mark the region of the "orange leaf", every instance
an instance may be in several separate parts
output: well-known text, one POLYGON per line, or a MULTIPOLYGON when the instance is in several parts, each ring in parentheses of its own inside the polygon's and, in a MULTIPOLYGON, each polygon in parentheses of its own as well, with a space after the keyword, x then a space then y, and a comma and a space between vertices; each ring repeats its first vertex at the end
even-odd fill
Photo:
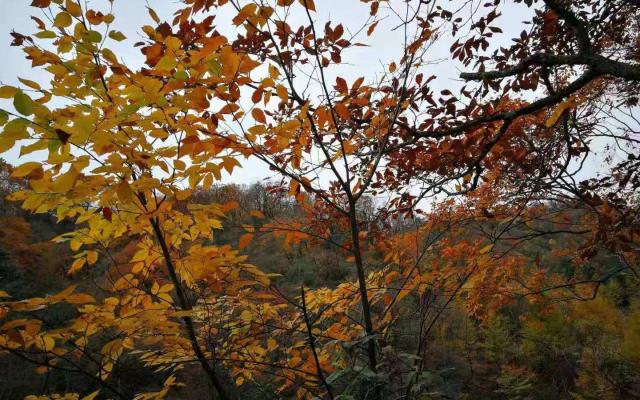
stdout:
POLYGON ((282 85, 278 85, 276 88, 277 95, 278 95, 283 103, 286 103, 288 100, 288 93, 287 89, 283 86, 282 85))
POLYGON ((239 240, 239 244, 238 245, 239 249, 243 249, 245 248, 252 242, 254 234, 248 233, 243 235, 242 235, 239 240))
POLYGON ((335 110, 342 119, 346 120, 350 120, 350 114, 348 108, 343 103, 339 103, 334 106, 335 110))
POLYGON ((253 118, 257 121, 261 123, 266 124, 266 118, 264 113, 261 109, 257 108, 254 108, 251 113, 253 118))
POLYGON ((570 98, 563 102, 558 105, 554 110, 552 114, 545 123, 545 127, 549 128, 553 127, 564 113, 566 111, 573 108, 577 105, 574 97, 570 97, 570 98))
POLYGON ((313 0, 299 0, 300 4, 301 4, 311 11, 316 11, 315 5, 313 0))

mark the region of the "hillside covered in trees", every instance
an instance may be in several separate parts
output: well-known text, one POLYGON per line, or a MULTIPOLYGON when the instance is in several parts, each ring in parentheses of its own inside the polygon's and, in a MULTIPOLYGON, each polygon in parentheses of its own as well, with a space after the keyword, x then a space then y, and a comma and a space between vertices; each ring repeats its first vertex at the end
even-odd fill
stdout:
POLYGON ((561 399, 640 399, 640 121, 637 116, 640 81, 640 4, 634 0, 406 0, 272 0, 182 0, 172 5, 149 4, 133 39, 123 33, 115 1, 33 0, 33 32, 11 32, 12 46, 22 49, 34 71, 0 86, 0 199, 0 399, 128 399, 328 399, 332 400, 561 399), (256 175, 250 182, 232 183, 241 171, 256 175), (124 48, 140 53, 140 65, 125 58, 124 48))

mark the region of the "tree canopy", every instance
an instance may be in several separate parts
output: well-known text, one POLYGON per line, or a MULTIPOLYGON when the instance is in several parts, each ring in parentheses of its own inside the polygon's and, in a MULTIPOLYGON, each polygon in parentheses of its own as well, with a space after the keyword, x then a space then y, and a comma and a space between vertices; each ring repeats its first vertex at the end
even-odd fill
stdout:
MULTIPOLYGON (((552 334, 563 313, 572 314, 570 328, 594 336, 593 343, 607 342, 583 325, 609 319, 628 366, 640 367, 638 311, 624 313, 598 296, 599 289, 617 279, 620 285, 637 286, 640 183, 638 93, 640 78, 640 8, 635 0, 396 1, 350 0, 362 23, 325 21, 323 7, 341 21, 339 1, 287 0, 181 0, 171 21, 163 21, 150 5, 137 41, 122 34, 110 0, 101 8, 73 0, 33 0, 33 32, 11 32, 13 45, 21 48, 33 67, 46 71, 48 82, 19 78, 20 85, 0 87, 0 96, 13 104, 0 110, 0 153, 16 148, 28 161, 3 169, 1 192, 30 212, 45 215, 72 226, 52 239, 72 252, 64 263, 67 282, 58 291, 27 293, 0 290, 0 351, 34 365, 39 374, 81 375, 85 385, 58 395, 62 398, 170 399, 194 370, 206 378, 206 396, 227 400, 253 392, 256 398, 439 398, 430 357, 444 313, 458 312, 487 338, 484 368, 509 361, 489 343, 510 331, 503 314, 511 307, 522 311, 519 323, 525 335, 552 334), (293 283, 279 274, 259 264, 266 239, 271 247, 310 252, 325 272, 331 267, 330 253, 349 270, 333 282, 293 283), (245 190, 219 184, 225 173, 231 176, 249 160, 257 161, 274 174, 271 183, 245 190), (397 47, 382 56, 377 73, 358 77, 358 56, 383 35, 398 35, 397 47), (120 376, 135 361, 156 382, 122 390, 120 376), (109 48, 120 41, 142 53, 143 65, 134 65, 109 48), (512 15, 525 16, 513 33, 512 15), (235 226, 234 241, 221 240, 235 226)), ((9 239, 25 241, 23 254, 48 252, 37 262, 46 264, 54 246, 27 239, 31 228, 12 211, 14 236, 1 237, 6 248, 17 248, 9 239)), ((494 394, 516 399, 529 383, 514 368, 494 394)), ((567 392, 606 384, 599 374, 567 377, 567 392)), ((640 396, 638 386, 613 379, 619 397, 640 396)), ((516 352, 531 351, 515 339, 501 339, 516 352)), ((34 262, 15 258, 18 266, 34 262)))

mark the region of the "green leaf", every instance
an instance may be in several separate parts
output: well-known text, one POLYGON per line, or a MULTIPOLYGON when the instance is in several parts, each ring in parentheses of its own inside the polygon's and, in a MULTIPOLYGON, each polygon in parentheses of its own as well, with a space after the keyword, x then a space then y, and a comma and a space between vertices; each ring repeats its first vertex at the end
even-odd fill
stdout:
POLYGON ((122 41, 126 39, 126 37, 122 32, 113 30, 111 31, 110 31, 108 36, 112 39, 118 41, 122 41))
POLYGON ((172 55, 166 55, 156 64, 156 68, 159 70, 170 70, 176 67, 177 63, 177 62, 176 58, 171 56, 172 55))
POLYGON ((61 12, 56 15, 56 16, 54 20, 54 24, 56 27, 63 28, 70 26, 72 23, 72 19, 70 14, 66 12, 61 12))
POLYGON ((88 31, 86 35, 86 39, 90 42, 94 43, 98 43, 102 41, 102 36, 99 32, 92 30, 90 31, 88 31))
POLYGON ((7 123, 8 119, 8 114, 6 111, 2 110, 0 110, 0 125, 3 125, 7 123))
POLYGON ((0 98, 6 98, 4 99, 12 98, 14 97, 18 90, 18 89, 12 86, 4 86, 0 87, 0 98))
POLYGON ((174 78, 177 80, 183 81, 188 79, 189 77, 188 73, 186 71, 182 70, 180 71, 176 71, 174 75, 174 78))
POLYGON ((28 138, 27 127, 28 121, 21 118, 16 118, 7 123, 4 130, 0 136, 5 137, 9 137, 13 139, 24 139, 28 138))
POLYGON ((20 118, 11 120, 7 123, 3 131, 0 135, 0 153, 4 152, 12 148, 15 144, 16 140, 28 138, 27 125, 27 121, 20 118))
POLYGON ((46 30, 45 30, 35 34, 34 36, 41 39, 51 39, 56 38, 56 33, 52 31, 46 30))
POLYGON ((33 114, 33 100, 22 91, 19 91, 15 94, 13 103, 16 110, 21 114, 27 116, 33 114))

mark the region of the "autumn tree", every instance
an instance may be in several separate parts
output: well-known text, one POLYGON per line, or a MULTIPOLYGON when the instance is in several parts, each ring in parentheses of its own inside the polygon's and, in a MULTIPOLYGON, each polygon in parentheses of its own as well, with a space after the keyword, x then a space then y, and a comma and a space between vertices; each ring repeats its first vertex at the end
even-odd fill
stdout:
POLYGON ((163 22, 151 8, 139 43, 146 65, 136 69, 109 49, 110 42, 128 40, 116 28, 111 10, 93 10, 73 0, 35 0, 46 18, 33 17, 38 32, 32 35, 13 32, 14 45, 22 47, 34 67, 43 67, 52 77, 47 85, 20 77, 21 87, 2 86, 1 97, 13 100, 14 109, 3 111, 0 151, 21 145, 20 155, 36 154, 40 161, 18 165, 11 176, 28 180, 30 187, 10 196, 35 213, 54 212, 59 220, 74 220, 78 229, 57 239, 68 242, 76 257, 68 273, 101 266, 105 277, 100 298, 70 288, 46 298, 10 299, 2 307, 9 320, 1 328, 0 344, 5 351, 40 365, 40 373, 53 368, 84 375, 109 397, 131 398, 117 389, 111 378, 123 353, 136 354, 147 366, 170 372, 158 392, 137 394, 138 398, 161 398, 178 385, 176 375, 186 364, 199 366, 218 398, 233 398, 250 383, 284 396, 337 398, 342 395, 381 398, 419 395, 430 333, 451 302, 463 296, 472 315, 482 318, 519 296, 537 295, 570 288, 580 297, 613 275, 635 271, 638 234, 637 107, 639 11, 634 1, 525 0, 512 2, 354 1, 365 21, 353 26, 322 20, 321 5, 309 0, 246 1, 236 0, 185 0, 172 21, 163 22), (247 247, 256 234, 275 234, 288 244, 333 245, 352 266, 354 278, 333 287, 284 290, 230 246, 212 244, 226 214, 238 206, 237 191, 229 185, 217 194, 218 203, 198 204, 198 198, 248 157, 261 161, 278 176, 286 193, 297 202, 299 213, 285 220, 264 220, 264 212, 255 211, 238 246, 247 247), (532 272, 527 258, 513 252, 524 241, 561 234, 572 238, 557 251, 576 255, 581 266, 604 251, 623 259, 621 268, 583 277, 573 273, 568 280, 539 266, 532 272), (397 59, 385 61, 378 75, 347 77, 341 72, 356 50, 376 40, 377 35, 398 34, 397 59), (32 312, 62 301, 76 306, 77 317, 62 329, 50 329, 32 312), (400 321, 412 318, 419 320, 419 331, 408 353, 392 345, 400 321), (513 38, 500 27, 517 6, 525 10, 526 29, 513 38), (604 153, 603 144, 615 146, 606 170, 595 180, 583 165, 604 153), (448 66, 441 72, 432 65, 438 47, 449 49, 448 66), (465 70, 452 85, 445 75, 452 65, 465 70), (125 260, 115 254, 125 246, 136 246, 125 260), (216 17, 232 13, 230 22, 216 17))

